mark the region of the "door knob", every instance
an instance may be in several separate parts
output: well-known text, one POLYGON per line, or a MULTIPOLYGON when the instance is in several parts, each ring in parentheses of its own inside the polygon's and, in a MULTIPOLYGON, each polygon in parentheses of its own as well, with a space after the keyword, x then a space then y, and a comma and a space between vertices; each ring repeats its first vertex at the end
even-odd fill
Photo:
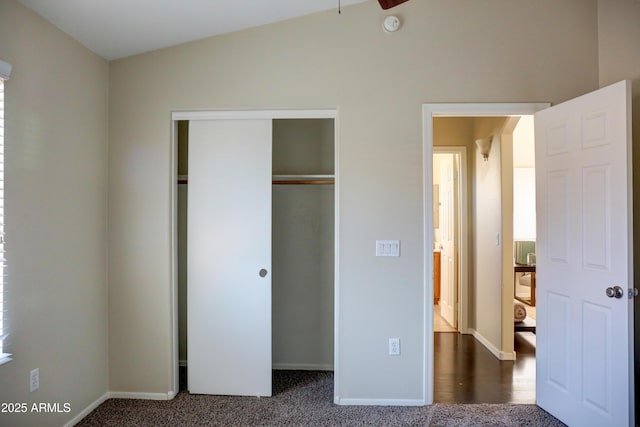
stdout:
POLYGON ((267 277, 265 276, 269 273, 268 272, 267 270, 263 268, 264 269, 260 269, 259 274, 260 277, 262 278, 267 277))
POLYGON ((624 292, 622 288, 619 286, 614 286, 612 287, 608 287, 606 290, 606 295, 610 298, 615 298, 620 299, 624 296, 624 292))

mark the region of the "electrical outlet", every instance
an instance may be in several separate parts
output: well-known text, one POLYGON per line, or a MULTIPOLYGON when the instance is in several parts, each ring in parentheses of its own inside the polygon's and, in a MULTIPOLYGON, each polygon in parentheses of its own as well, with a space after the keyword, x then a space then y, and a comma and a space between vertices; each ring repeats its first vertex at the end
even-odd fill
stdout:
POLYGON ((389 355, 397 356, 400 355, 400 342, 399 338, 389 338, 389 355))
POLYGON ((33 392, 39 388, 39 368, 37 368, 30 371, 30 392, 33 392))

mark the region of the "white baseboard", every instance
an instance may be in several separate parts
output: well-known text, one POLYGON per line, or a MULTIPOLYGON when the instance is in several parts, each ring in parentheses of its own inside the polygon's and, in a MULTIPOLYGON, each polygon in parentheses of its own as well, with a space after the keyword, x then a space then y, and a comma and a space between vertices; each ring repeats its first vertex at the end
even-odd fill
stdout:
POLYGON ((347 405, 358 406, 425 406, 426 404, 424 400, 418 399, 343 399, 336 397, 333 402, 338 405, 349 406, 347 405))
POLYGON ((488 349, 494 356, 500 360, 515 360, 515 352, 505 352, 501 350, 496 347, 487 339, 480 333, 476 330, 472 329, 469 329, 471 335, 488 349))
POLYGON ((329 371, 334 371, 334 364, 306 364, 284 363, 272 363, 272 369, 277 370, 306 370, 329 371))
POLYGON ((110 394, 108 391, 84 409, 68 422, 63 427, 72 427, 78 423, 90 413, 100 405, 110 398, 110 394))

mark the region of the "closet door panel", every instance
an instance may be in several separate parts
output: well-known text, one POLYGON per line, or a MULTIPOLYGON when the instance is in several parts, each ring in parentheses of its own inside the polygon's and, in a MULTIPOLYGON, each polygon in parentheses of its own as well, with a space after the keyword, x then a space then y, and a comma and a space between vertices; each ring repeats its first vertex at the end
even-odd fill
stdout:
POLYGON ((271 186, 272 120, 212 120, 190 122, 189 137, 188 250, 188 388, 191 393, 204 394, 271 396, 271 186))

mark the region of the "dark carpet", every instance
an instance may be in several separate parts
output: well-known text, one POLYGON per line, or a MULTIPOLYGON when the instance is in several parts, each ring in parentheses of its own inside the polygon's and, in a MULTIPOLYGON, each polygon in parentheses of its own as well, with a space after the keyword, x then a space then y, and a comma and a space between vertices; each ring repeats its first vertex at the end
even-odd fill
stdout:
POLYGON ((535 405, 479 404, 437 404, 421 407, 361 406, 340 406, 333 404, 333 374, 329 372, 303 371, 274 371, 273 384, 273 397, 267 398, 191 395, 183 390, 171 401, 159 401, 120 399, 109 399, 83 419, 77 426, 329 426, 546 426, 563 426, 565 425, 535 405))

